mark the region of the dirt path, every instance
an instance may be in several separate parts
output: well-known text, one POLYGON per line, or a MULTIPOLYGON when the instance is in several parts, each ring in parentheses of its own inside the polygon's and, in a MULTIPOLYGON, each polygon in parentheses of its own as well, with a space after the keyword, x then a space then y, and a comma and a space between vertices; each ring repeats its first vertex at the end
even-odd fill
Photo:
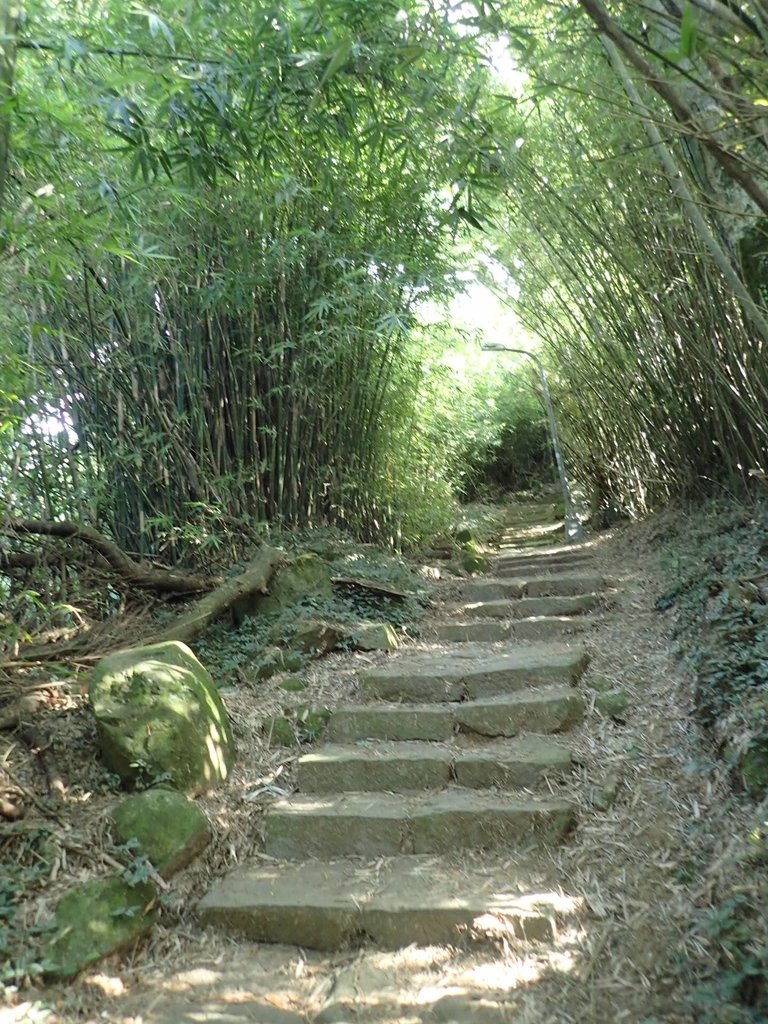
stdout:
MULTIPOLYGON (((475 891, 483 878, 491 881, 495 897, 525 892, 548 895, 555 932, 531 942, 493 912, 454 942, 409 943, 403 931, 396 949, 380 949, 356 936, 362 947, 333 952, 251 942, 199 924, 194 907, 211 880, 248 857, 263 871, 280 865, 269 852, 270 799, 247 799, 265 768, 244 768, 238 800, 208 808, 216 816, 221 839, 209 856, 207 874, 179 880, 166 923, 132 962, 103 967, 60 993, 44 994, 58 1006, 48 1021, 111 1021, 117 1024, 221 1024, 238 1021, 289 1024, 352 1021, 403 1024, 432 1021, 544 1022, 680 1022, 694 1020, 685 1009, 700 949, 692 936, 694 913, 685 876, 720 794, 713 792, 690 719, 690 686, 675 663, 663 622, 652 608, 660 588, 647 550, 632 533, 591 543, 588 568, 606 578, 606 604, 586 629, 573 636, 559 628, 556 644, 586 645, 590 666, 576 688, 584 699, 584 720, 568 733, 573 771, 550 773, 527 789, 538 798, 567 799, 575 805, 575 825, 563 842, 541 842, 536 835, 477 851, 474 841, 452 850, 425 851, 423 892, 430 892, 429 856, 448 873, 458 897, 475 891), (629 706, 613 715, 597 710, 606 689, 626 691, 629 706), (267 853, 262 844, 266 817, 267 853)), ((356 699, 360 665, 349 656, 325 659, 318 688, 336 679, 339 700, 356 699)), ((464 645, 450 644, 428 629, 407 656, 449 656, 464 645)), ((456 610, 457 596, 449 587, 433 626, 464 622, 465 612, 456 610)), ((7 1020, 46 1019, 18 1009, 7 1020)), ((495 652, 509 650, 509 640, 484 645, 495 652)), ((393 860, 382 854, 372 867, 383 871, 393 860)), ((386 658, 372 655, 364 667, 373 669, 386 658)), ((473 621, 502 624, 506 619, 482 617, 473 621)))

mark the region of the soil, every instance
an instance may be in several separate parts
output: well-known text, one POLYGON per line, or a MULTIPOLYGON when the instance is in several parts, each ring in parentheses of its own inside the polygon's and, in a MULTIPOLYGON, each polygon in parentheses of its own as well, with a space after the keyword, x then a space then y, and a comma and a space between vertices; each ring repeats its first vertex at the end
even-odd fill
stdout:
MULTIPOLYGON (((288 706, 312 704, 330 707, 351 697, 360 665, 386 661, 386 654, 334 654, 311 664, 306 692, 290 693, 280 689, 281 678, 221 691, 233 721, 239 751, 237 767, 227 786, 200 801, 212 823, 215 839, 197 863, 170 881, 161 922, 145 945, 126 958, 105 962, 67 986, 10 990, 1 1022, 157 1024, 371 1021, 404 1024, 431 1021, 603 1024, 679 1024, 695 1020, 689 999, 699 984, 718 970, 716 954, 700 935, 699 918, 715 894, 705 869, 724 834, 737 834, 745 820, 692 720, 693 684, 676 660, 668 621, 653 608, 662 586, 647 527, 632 526, 599 537, 594 546, 596 567, 612 580, 611 604, 583 639, 592 654, 590 678, 600 677, 630 694, 630 706, 620 718, 605 717, 592 707, 585 726, 574 735, 580 825, 572 836, 536 868, 566 896, 577 899, 583 912, 551 942, 537 945, 498 935, 485 948, 410 947, 394 952, 366 949, 330 955, 295 948, 239 943, 196 922, 195 905, 214 879, 250 858, 262 857, 261 818, 270 799, 290 793, 298 750, 270 745, 262 730, 262 720, 288 706), (606 787, 618 787, 618 798, 608 811, 599 811, 597 795, 606 787)), ((99 761, 90 714, 77 686, 57 684, 48 692, 46 709, 35 714, 35 728, 52 742, 46 756, 68 786, 53 818, 34 807, 23 821, 0 830, 0 856, 6 865, 26 864, 36 855, 45 877, 28 881, 29 894, 18 912, 31 937, 71 882, 105 872, 115 855, 107 815, 118 798, 99 761), (34 827, 43 824, 50 829, 43 847, 34 827)), ((45 788, 33 758, 6 732, 1 761, 20 789, 41 795, 45 788)), ((435 606, 411 646, 431 649, 429 622, 440 617, 435 606)), ((472 871, 472 857, 456 862, 457 871, 472 871)), ((447 582, 439 600, 450 599, 456 584, 447 582)))

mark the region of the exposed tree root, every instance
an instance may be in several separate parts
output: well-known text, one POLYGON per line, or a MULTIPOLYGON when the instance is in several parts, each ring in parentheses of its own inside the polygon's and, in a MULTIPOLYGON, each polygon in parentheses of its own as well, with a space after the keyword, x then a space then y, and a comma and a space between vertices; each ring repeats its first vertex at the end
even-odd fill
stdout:
MULTIPOLYGON (((220 577, 206 576, 157 567, 135 561, 118 546, 94 528, 69 521, 27 520, 14 521, 10 520, 0 525, 0 532, 15 537, 34 535, 47 536, 82 542, 98 553, 119 576, 133 586, 163 594, 187 595, 208 592, 222 582, 220 577)), ((13 568, 32 568, 39 560, 33 562, 34 556, 27 552, 19 553, 10 552, 3 555, 1 564, 13 568)))
POLYGON ((272 576, 285 557, 283 552, 265 545, 240 576, 228 580, 211 593, 200 599, 189 612, 171 626, 153 636, 152 641, 157 642, 176 640, 189 643, 202 633, 209 624, 227 612, 235 602, 257 593, 266 593, 272 576))

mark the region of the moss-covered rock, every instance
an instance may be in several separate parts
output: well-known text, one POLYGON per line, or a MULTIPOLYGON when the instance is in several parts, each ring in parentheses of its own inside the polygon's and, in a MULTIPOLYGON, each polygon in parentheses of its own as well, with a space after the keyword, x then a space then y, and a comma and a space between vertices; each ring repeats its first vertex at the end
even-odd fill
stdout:
POLYGON ((591 689, 600 693, 604 693, 613 689, 614 685, 613 681, 606 677, 601 675, 592 675, 584 684, 591 689))
POLYGON ((296 650, 304 653, 318 655, 327 653, 343 641, 349 633, 347 628, 339 624, 326 621, 313 619, 300 622, 289 645, 296 650))
POLYGON ((352 629, 351 638, 353 647, 358 650, 367 651, 380 650, 389 651, 397 649, 399 645, 398 637, 394 629, 390 624, 381 622, 362 622, 355 625, 352 629))
POLYGON ((185 644, 172 641, 115 653, 103 659, 94 671, 89 690, 104 762, 125 783, 131 785, 162 779, 177 789, 192 795, 208 791, 226 779, 234 761, 234 744, 225 708, 211 676, 185 644))
POLYGON ((280 746, 295 746, 298 741, 295 723, 285 716, 269 716, 264 720, 263 727, 263 731, 271 743, 280 746))
POLYGON ((622 690, 617 690, 597 694, 595 698, 595 707, 602 715, 615 717, 619 716, 625 712, 629 706, 630 702, 629 694, 622 690))
POLYGON ((469 545, 475 542, 474 536, 471 530, 464 528, 456 532, 454 536, 455 542, 461 546, 469 545))
POLYGON ((466 572, 473 573, 483 573, 488 571, 490 567, 490 560, 487 556, 468 550, 462 550, 459 557, 462 567, 466 572))
POLYGON ((295 672, 303 669, 307 661, 307 656, 300 651, 286 650, 276 646, 270 646, 263 649, 256 660, 250 663, 248 673, 252 680, 259 682, 265 681, 280 672, 286 671, 295 672))
POLYGON ((279 685, 280 688, 288 692, 301 692, 307 689, 308 683, 303 677, 296 675, 286 677, 279 685))
POLYGON ((112 812, 115 835, 122 844, 134 839, 139 843, 136 852, 146 856, 162 876, 167 877, 191 863, 210 841, 210 831, 207 819, 198 806, 176 791, 164 788, 155 788, 128 798, 112 812))
POLYGON ((85 883, 70 892, 60 900, 55 910, 53 935, 47 946, 44 957, 46 974, 51 978, 68 979, 107 956, 133 948, 139 940, 151 930, 157 915, 155 908, 156 894, 153 886, 148 882, 130 885, 118 875, 85 883))
POLYGON ((332 590, 330 570, 322 558, 312 553, 303 553, 291 562, 281 567, 271 581, 268 595, 256 595, 254 606, 256 613, 263 614, 278 612, 299 602, 309 596, 331 598, 332 590))
POLYGON ((296 709, 296 716, 299 738, 305 741, 313 741, 322 733, 331 717, 331 712, 326 708, 316 708, 309 706, 303 706, 296 709))

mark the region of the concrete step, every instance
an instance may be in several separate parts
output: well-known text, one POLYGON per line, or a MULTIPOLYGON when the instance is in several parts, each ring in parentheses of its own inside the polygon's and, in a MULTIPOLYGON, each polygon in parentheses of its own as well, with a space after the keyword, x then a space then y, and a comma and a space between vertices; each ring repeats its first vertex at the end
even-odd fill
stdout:
POLYGON ((415 703, 471 700, 493 696, 533 686, 574 685, 582 675, 588 663, 588 653, 580 645, 548 644, 531 645, 489 655, 487 648, 468 644, 443 653, 405 654, 391 660, 385 667, 369 670, 360 676, 359 687, 367 697, 415 703))
POLYGON ((567 801, 555 799, 542 800, 503 793, 492 793, 468 789, 449 788, 435 793, 412 795, 373 793, 298 795, 274 802, 265 814, 264 823, 265 850, 268 856, 290 859, 330 859, 340 856, 391 856, 414 853, 447 853, 460 849, 480 850, 505 847, 537 838, 544 842, 557 842, 574 826, 575 808, 567 801))
POLYGON ((463 605, 461 609, 461 615, 472 618, 521 619, 535 617, 559 617, 585 614, 600 606, 600 596, 596 594, 582 594, 577 596, 530 597, 514 600, 496 600, 479 602, 463 605))
POLYGON ((514 736, 521 732, 552 733, 564 731, 581 721, 584 711, 584 697, 571 687, 547 687, 541 689, 529 690, 473 701, 424 705, 380 704, 342 706, 334 711, 329 724, 329 738, 333 741, 346 743, 369 739, 400 741, 422 740, 448 742, 459 730, 475 732, 487 736, 514 736))
MULTIPOLYGON (((372 741, 356 744, 328 744, 301 757, 297 764, 297 786, 302 793, 381 792, 405 793, 444 787, 454 782, 463 787, 513 789, 533 786, 544 773, 565 770, 571 765, 571 751, 562 745, 540 736, 526 736, 514 741, 494 742, 469 746, 456 742, 450 744, 416 741, 372 741)), ((474 733, 480 733, 491 725, 496 707, 479 707, 465 719, 480 726, 474 733)), ((569 703, 567 698, 560 698, 563 708, 569 703)))
POLYGON ((596 573, 583 574, 568 574, 529 578, 521 577, 506 579, 486 579, 469 582, 462 587, 462 597, 468 602, 476 602, 540 597, 563 596, 576 596, 598 592, 604 588, 604 578, 596 573))
MULTIPOLYGON (((461 945, 506 939, 551 940, 561 925, 575 918, 582 909, 580 901, 551 890, 535 870, 523 868, 511 873, 509 861, 478 860, 459 869, 427 856, 408 856, 368 864, 357 859, 245 865, 215 883, 197 906, 201 922, 216 926, 236 937, 257 942, 280 943, 327 951, 373 944, 388 950, 411 945, 461 945)), ((343 1019, 357 1019, 355 1013, 343 1019)))

